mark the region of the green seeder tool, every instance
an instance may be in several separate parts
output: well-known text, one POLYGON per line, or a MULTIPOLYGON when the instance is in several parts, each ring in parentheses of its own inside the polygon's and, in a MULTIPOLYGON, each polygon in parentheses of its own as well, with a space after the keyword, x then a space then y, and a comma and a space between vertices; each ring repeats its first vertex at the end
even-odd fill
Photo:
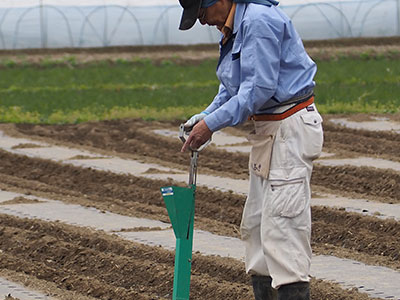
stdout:
MULTIPOLYGON (((182 187, 174 186, 162 187, 161 191, 176 238, 175 264, 174 273, 173 293, 172 300, 185 300, 189 299, 190 289, 191 264, 192 260, 193 232, 196 183, 197 171, 197 163, 199 152, 207 146, 210 140, 201 147, 195 150, 191 149, 191 155, 189 181, 188 187, 182 187)), ((181 123, 179 133, 179 137, 184 143, 186 140, 185 135, 189 134, 192 128, 186 129, 181 123)))

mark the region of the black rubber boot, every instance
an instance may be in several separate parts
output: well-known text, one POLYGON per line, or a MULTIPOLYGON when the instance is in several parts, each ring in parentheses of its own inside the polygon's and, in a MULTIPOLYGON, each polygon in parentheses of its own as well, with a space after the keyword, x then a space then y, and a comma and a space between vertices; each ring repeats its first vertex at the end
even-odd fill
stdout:
POLYGON ((252 280, 253 290, 255 296, 255 300, 276 300, 277 298, 277 291, 271 287, 272 278, 269 276, 263 276, 253 275, 251 276, 252 280))
POLYGON ((297 282, 292 284, 282 285, 278 290, 278 300, 309 300, 310 298, 310 292, 309 283, 307 282, 297 282))

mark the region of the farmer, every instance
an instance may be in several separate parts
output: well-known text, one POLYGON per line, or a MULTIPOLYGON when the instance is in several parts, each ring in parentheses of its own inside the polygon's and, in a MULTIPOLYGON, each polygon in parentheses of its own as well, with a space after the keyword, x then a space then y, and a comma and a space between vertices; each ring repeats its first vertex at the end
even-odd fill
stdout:
POLYGON ((323 142, 322 119, 315 106, 313 93, 316 65, 307 54, 300 39, 291 22, 274 0, 180 0, 180 4, 184 8, 180 24, 180 30, 190 29, 198 18, 202 25, 216 26, 222 33, 220 43, 220 57, 217 69, 217 75, 220 81, 219 91, 209 106, 202 112, 193 116, 184 125, 193 128, 181 151, 198 148, 211 137, 213 133, 225 127, 237 125, 249 119, 254 123, 254 130, 247 136, 252 145, 249 161, 250 177, 250 187, 241 222, 241 235, 245 245, 245 271, 251 275, 255 299, 303 300, 310 299, 309 276, 311 257, 310 237, 311 233, 310 190, 310 181, 312 170, 312 161, 320 155, 323 142))

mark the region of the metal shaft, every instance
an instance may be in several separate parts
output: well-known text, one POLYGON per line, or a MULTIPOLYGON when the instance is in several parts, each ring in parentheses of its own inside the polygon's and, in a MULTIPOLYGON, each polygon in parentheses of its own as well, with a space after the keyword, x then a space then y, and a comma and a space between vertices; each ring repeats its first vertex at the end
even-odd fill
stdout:
POLYGON ((197 175, 197 169, 198 153, 199 155, 198 151, 192 151, 191 154, 190 170, 189 177, 189 187, 196 185, 197 175))

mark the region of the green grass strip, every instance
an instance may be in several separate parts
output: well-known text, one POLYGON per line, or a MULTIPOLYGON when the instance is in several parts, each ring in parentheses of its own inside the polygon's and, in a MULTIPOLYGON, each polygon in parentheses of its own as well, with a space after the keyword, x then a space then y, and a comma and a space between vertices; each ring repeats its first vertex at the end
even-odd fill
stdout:
POLYGON ((13 107, 4 108, 0 107, 0 114, 2 117, 2 122, 13 123, 32 123, 36 124, 40 123, 45 124, 70 124, 93 121, 110 120, 128 118, 140 118, 146 120, 185 120, 189 116, 199 112, 204 108, 200 107, 192 106, 178 107, 168 107, 163 109, 159 109, 152 107, 137 108, 121 107, 116 106, 101 112, 97 112, 91 109, 85 108, 79 110, 67 111, 55 111, 49 115, 44 120, 42 115, 37 112, 25 112, 19 107, 15 106, 13 107))
POLYGON ((76 85, 76 84, 60 86, 47 86, 27 87, 11 85, 10 87, 6 88, 0 88, 0 94, 13 93, 17 92, 22 93, 29 93, 52 92, 81 91, 99 90, 108 91, 114 91, 118 92, 124 90, 157 90, 169 88, 175 89, 184 88, 206 88, 210 87, 215 88, 218 84, 217 79, 212 81, 196 82, 192 81, 184 82, 179 82, 171 84, 146 83, 132 84, 108 84, 88 86, 84 85, 76 85))
MULTIPOLYGON (((198 64, 178 65, 173 63, 156 65, 149 62, 138 64, 116 64, 102 63, 76 67, 58 65, 44 68, 16 65, 2 68, 0 79, 0 122, 31 123, 72 123, 122 118, 165 119, 184 119, 204 109, 212 100, 217 92, 219 83, 215 75, 216 60, 211 60, 198 64)), ((318 71, 315 79, 317 84, 315 91, 318 110, 323 113, 395 113, 400 111, 400 59, 355 59, 342 58, 336 60, 318 61, 318 71)))

